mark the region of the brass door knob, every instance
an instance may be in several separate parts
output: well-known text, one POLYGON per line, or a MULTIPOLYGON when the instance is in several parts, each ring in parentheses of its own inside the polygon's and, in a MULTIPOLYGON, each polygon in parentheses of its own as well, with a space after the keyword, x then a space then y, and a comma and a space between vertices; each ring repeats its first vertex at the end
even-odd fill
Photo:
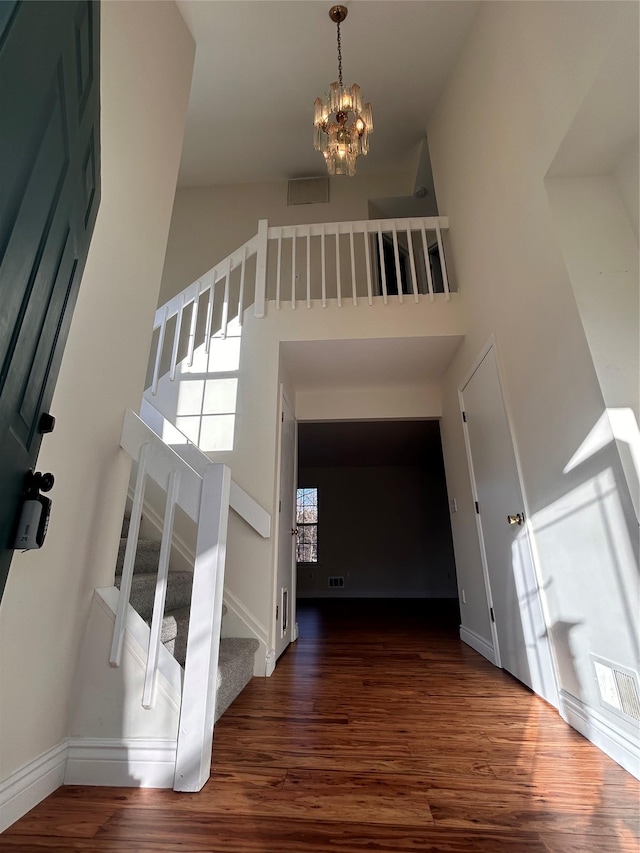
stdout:
POLYGON ((509 525, 523 525, 525 518, 524 513, 518 513, 514 515, 508 515, 507 518, 509 525))

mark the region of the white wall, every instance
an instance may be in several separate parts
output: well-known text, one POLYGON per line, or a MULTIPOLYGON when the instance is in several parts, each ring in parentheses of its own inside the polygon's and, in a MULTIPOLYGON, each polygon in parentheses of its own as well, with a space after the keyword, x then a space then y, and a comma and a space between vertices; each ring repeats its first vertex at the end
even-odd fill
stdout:
POLYGON ((640 300, 638 243, 618 181, 612 176, 551 178, 546 182, 560 243, 614 435, 617 443, 637 518, 640 519, 640 435, 637 430, 640 419, 640 300))
POLYGON ((101 4, 102 200, 51 412, 57 419, 56 431, 44 441, 37 467, 55 472, 52 515, 46 543, 42 551, 15 555, 0 611, 0 648, 3 660, 0 675, 0 779, 6 779, 14 770, 66 738, 73 701, 72 686, 94 587, 112 584, 130 465, 118 445, 124 409, 139 405, 175 190, 194 54, 194 45, 174 2, 127 3, 108 2, 101 4))
POLYGON ((553 178, 546 182, 558 237, 605 402, 608 407, 631 407, 639 421, 639 283, 638 244, 614 179, 608 176, 553 178))
MULTIPOLYGON (((430 336, 457 336, 463 333, 461 301, 456 294, 449 303, 442 300, 383 304, 379 297, 373 305, 345 303, 339 310, 334 302, 326 309, 301 307, 294 311, 288 305, 278 311, 269 303, 267 320, 255 319, 250 308, 245 312, 239 365, 233 450, 208 454, 213 461, 229 464, 234 480, 267 510, 277 525, 277 453, 279 385, 283 381, 299 418, 296 387, 288 376, 287 365, 281 354, 281 341, 320 341, 395 338, 402 334, 412 337, 430 336)), ((273 567, 277 536, 264 541, 232 512, 229 523, 225 589, 247 609, 256 623, 272 627, 273 567)), ((360 417, 434 417, 439 415, 439 396, 429 395, 428 388, 416 387, 403 390, 404 409, 393 412, 382 400, 384 393, 394 394, 394 388, 377 389, 353 387, 341 393, 351 393, 359 402, 360 417)), ((148 398, 170 420, 174 419, 180 394, 179 387, 162 379, 157 396, 148 398)), ((307 414, 322 407, 326 417, 331 400, 324 396, 319 407, 313 408, 313 392, 304 392, 304 409, 307 414)), ((189 382, 193 377, 183 363, 176 382, 189 382)))
POLYGON ((316 421, 327 420, 382 420, 388 418, 402 419, 419 418, 436 418, 442 415, 441 389, 437 383, 426 383, 421 385, 393 386, 366 388, 299 390, 296 394, 296 415, 298 420, 316 421))
POLYGON ((560 687, 576 700, 589 724, 600 713, 618 730, 618 721, 599 706, 590 654, 594 653, 637 671, 639 642, 637 628, 638 577, 637 530, 618 452, 611 440, 573 467, 569 464, 606 409, 562 253, 543 182, 546 173, 605 56, 625 37, 638 38, 638 6, 625 3, 483 3, 463 54, 427 129, 439 205, 449 215, 451 241, 460 291, 469 316, 469 331, 447 374, 443 402, 443 441, 449 495, 459 501, 453 528, 459 586, 466 588, 467 605, 461 604, 463 624, 489 640, 490 635, 456 389, 491 333, 496 335, 530 516, 535 530, 542 584, 560 677, 560 687))
POLYGON ((408 172, 374 176, 339 177, 330 179, 330 202, 321 204, 287 206, 287 181, 178 189, 176 195, 159 303, 162 304, 240 246, 257 232, 258 220, 268 219, 270 226, 369 219, 367 200, 372 197, 407 195, 412 192, 413 175, 408 172))
POLYGON ((300 597, 453 597, 457 597, 454 562, 443 467, 434 460, 430 465, 361 467, 320 467, 299 469, 298 486, 318 488, 319 512, 319 562, 315 565, 299 565, 297 590, 300 597), (344 576, 344 587, 329 589, 329 576, 344 576))
POLYGON ((629 148, 619 159, 614 170, 613 177, 621 197, 637 242, 639 241, 640 197, 640 141, 637 137, 629 148))

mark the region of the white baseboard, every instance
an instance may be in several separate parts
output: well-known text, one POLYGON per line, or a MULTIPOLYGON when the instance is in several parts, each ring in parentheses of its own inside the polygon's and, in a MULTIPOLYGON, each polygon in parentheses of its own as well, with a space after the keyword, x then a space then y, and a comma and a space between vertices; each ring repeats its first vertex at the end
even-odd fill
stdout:
POLYGON ((265 676, 270 677, 273 673, 275 669, 276 663, 276 656, 275 649, 271 649, 266 655, 265 668, 265 676))
POLYGON ((459 631, 460 639, 496 666, 498 665, 493 645, 472 630, 461 625, 459 631))
POLYGON ((0 783, 0 832, 2 832, 63 784, 67 754, 67 740, 48 750, 11 774, 7 779, 0 783))
POLYGON ((564 690, 560 690, 560 714, 564 720, 636 778, 640 779, 640 742, 639 733, 635 732, 635 739, 620 727, 601 713, 587 706, 583 702, 564 690))
POLYGON ((128 787, 173 788, 176 754, 176 741, 159 739, 113 739, 73 738, 69 740, 66 772, 64 776, 64 784, 128 787))

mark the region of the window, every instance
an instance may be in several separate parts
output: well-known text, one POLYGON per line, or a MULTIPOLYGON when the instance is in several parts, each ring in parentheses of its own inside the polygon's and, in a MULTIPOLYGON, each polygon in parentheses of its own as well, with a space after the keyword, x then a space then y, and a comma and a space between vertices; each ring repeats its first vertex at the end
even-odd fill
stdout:
POLYGON ((297 488, 296 523, 298 529, 297 548, 296 558, 298 563, 318 563, 318 541, 317 537, 318 519, 318 488, 297 488))

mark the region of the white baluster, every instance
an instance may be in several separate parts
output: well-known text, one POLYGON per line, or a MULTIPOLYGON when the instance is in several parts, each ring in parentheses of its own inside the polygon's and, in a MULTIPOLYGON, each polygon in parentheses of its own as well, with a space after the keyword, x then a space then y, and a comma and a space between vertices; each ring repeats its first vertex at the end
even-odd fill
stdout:
POLYGON ((355 255, 354 250, 354 241, 353 222, 350 222, 349 228, 351 269, 352 291, 352 297, 353 305, 357 307, 356 282, 355 255))
POLYGON ((183 295, 181 301, 181 306, 176 316, 176 322, 170 368, 170 380, 173 381, 175 379, 177 363, 179 344, 184 308, 184 304, 185 300, 183 295))
POLYGON ((412 238, 411 225, 409 225, 406 230, 407 235, 408 249, 410 261, 411 276, 412 282, 412 287, 414 295, 414 300, 417 304, 419 301, 419 293, 416 270, 412 238))
POLYGON ((434 301, 434 295, 432 278, 429 259, 429 253, 428 244, 425 227, 422 224, 421 229, 425 267, 427 278, 428 288, 428 292, 431 303, 434 301))
POLYGON ((137 547, 143 504, 149 443, 145 442, 141 445, 138 457, 138 468, 129 528, 122 572, 119 596, 115 619, 114 630, 109 660, 111 666, 116 667, 120 665, 128 605, 130 597, 135 558, 137 547))
POLYGON ((368 304, 373 305, 372 271, 371 268, 370 243, 370 236, 365 224, 363 232, 365 254, 366 268, 367 284, 368 304))
POLYGON ((395 264, 398 301, 402 304, 403 302, 403 285, 401 275, 401 273, 397 232, 395 220, 392 225, 392 232, 395 264))
POLYGON ((196 332, 198 315, 199 300, 196 296, 193 301, 189 334, 188 351, 187 363, 190 368, 193 364, 196 332))
POLYGON ((222 312, 221 329, 221 337, 226 340, 227 333, 229 309, 229 296, 231 272, 231 261, 229 260, 226 266, 225 281, 222 312))
POLYGON ((450 301, 450 293, 444 251, 439 222, 436 222, 436 234, 441 268, 443 281, 444 290, 446 301, 450 301))
POLYGON ((245 270, 247 255, 247 245, 245 244, 243 248, 241 267, 240 287, 238 305, 238 322, 241 327, 243 323, 243 304, 245 280, 245 270))
POLYGON ((386 276, 384 257, 384 249, 381 224, 379 222, 378 227, 378 239, 379 259, 379 263, 381 274, 381 282, 383 298, 383 303, 388 305, 388 300, 386 276))
POLYGON ((158 568, 150 634, 142 704, 147 711, 153 707, 157 674, 159 654, 167 588, 171 545, 176 503, 180 480, 180 471, 175 469, 170 472, 167 491, 164 522, 158 568))
POLYGON ((205 330, 205 352, 209 355, 212 323, 213 318, 214 300, 216 277, 216 271, 215 268, 212 272, 210 281, 205 330))
POLYGON ((265 317, 266 303, 267 254, 268 252, 268 220, 259 220, 258 226, 257 241, 256 264, 256 277, 254 301, 254 317, 261 318, 265 317))
POLYGON ((167 321, 167 307, 165 304, 162 320, 159 329, 159 335, 158 339, 151 391, 154 396, 157 394, 159 379, 159 373, 165 337, 167 321))

